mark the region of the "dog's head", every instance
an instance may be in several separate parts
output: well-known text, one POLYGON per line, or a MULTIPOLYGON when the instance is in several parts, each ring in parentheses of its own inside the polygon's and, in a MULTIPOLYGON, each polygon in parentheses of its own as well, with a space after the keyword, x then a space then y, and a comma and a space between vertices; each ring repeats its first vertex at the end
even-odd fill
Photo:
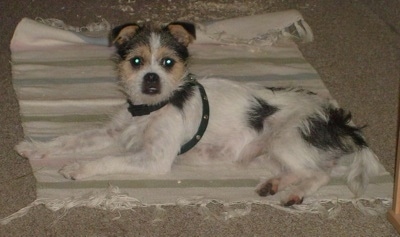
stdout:
POLYGON ((121 25, 112 30, 110 37, 110 42, 115 45, 120 60, 118 65, 119 77, 121 83, 129 97, 134 103, 155 104, 160 102, 169 98, 174 91, 183 83, 183 80, 187 74, 187 64, 189 56, 187 47, 195 38, 195 28, 193 24, 184 22, 173 22, 167 25, 161 26, 148 25, 140 26, 134 23, 121 25))

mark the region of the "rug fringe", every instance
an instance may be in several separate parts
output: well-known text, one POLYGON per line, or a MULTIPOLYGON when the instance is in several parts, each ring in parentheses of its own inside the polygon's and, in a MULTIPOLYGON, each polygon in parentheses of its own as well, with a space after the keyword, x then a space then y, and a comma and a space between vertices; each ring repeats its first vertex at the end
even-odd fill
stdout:
POLYGON ((250 39, 241 38, 240 36, 221 30, 222 31, 208 32, 207 26, 201 24, 197 24, 198 30, 202 32, 209 37, 215 40, 223 43, 240 44, 244 44, 261 47, 274 45, 282 39, 286 39, 293 40, 304 43, 313 42, 314 38, 313 32, 307 22, 302 19, 299 19, 281 28, 267 30, 264 34, 258 35, 250 39))
POLYGON ((244 208, 233 208, 232 205, 226 204, 224 204, 224 208, 225 210, 222 214, 224 220, 228 220, 234 218, 242 217, 247 215, 251 213, 252 209, 251 203, 246 203, 244 208))
MULTIPOLYGON (((217 200, 205 199, 197 196, 192 198, 178 199, 174 205, 179 206, 198 206, 198 211, 205 219, 224 220, 246 216, 252 212, 252 204, 268 205, 283 211, 294 214, 308 213, 320 215, 323 218, 331 219, 337 217, 341 210, 341 203, 346 203, 350 202, 365 215, 380 215, 385 213, 391 205, 392 199, 366 199, 344 200, 330 200, 310 201, 307 203, 299 205, 295 205, 289 208, 276 203, 266 202, 247 202, 223 203, 217 200), (223 211, 219 212, 213 212, 206 206, 213 203, 223 205, 223 211), (236 207, 233 205, 246 205, 243 207, 236 207), (333 207, 324 207, 329 205, 333 207)), ((44 198, 38 199, 27 206, 12 214, 0 220, 0 225, 5 225, 16 219, 25 216, 34 206, 43 205, 53 212, 64 210, 57 219, 58 220, 64 217, 70 209, 77 207, 87 207, 110 211, 131 210, 136 207, 142 207, 155 206, 154 217, 153 223, 159 222, 165 220, 166 211, 162 206, 171 206, 171 204, 160 205, 144 204, 139 200, 121 192, 118 186, 109 185, 109 187, 99 192, 90 192, 79 197, 71 197, 64 199, 52 199, 44 198)))
POLYGON ((268 32, 268 34, 265 34, 270 38, 266 40, 268 41, 267 45, 272 45, 279 41, 281 39, 287 38, 288 39, 292 39, 299 42, 305 43, 312 42, 314 39, 313 33, 310 27, 307 22, 302 19, 299 19, 291 24, 291 25, 285 27, 279 30, 268 32))
POLYGON ((36 200, 27 206, 12 214, 0 220, 0 224, 3 225, 5 225, 12 221, 12 220, 23 217, 24 216, 28 213, 31 208, 36 206, 42 204, 42 200, 36 200))
POLYGON ((368 200, 356 199, 358 200, 353 200, 352 203, 356 209, 357 209, 365 215, 370 215, 375 216, 380 215, 386 213, 391 206, 392 202, 391 200, 380 200, 380 202, 376 203, 376 200, 368 200), (368 206, 363 203, 368 203, 368 206))
MULTIPOLYGON (((303 43, 312 42, 314 38, 312 31, 310 27, 305 20, 299 20, 295 22, 294 21, 293 25, 295 28, 298 35, 298 37, 296 37, 296 35, 292 33, 290 35, 293 37, 295 37, 303 43)), ((289 27, 285 28, 286 31, 289 29, 287 28, 289 27)), ((284 32, 283 34, 285 34, 284 32)))
POLYGON ((60 218, 66 215, 67 211, 72 208, 79 207, 84 207, 97 208, 97 209, 113 211, 118 210, 131 210, 135 207, 143 206, 141 207, 148 206, 141 202, 137 199, 129 196, 121 192, 119 188, 115 186, 109 185, 109 187, 99 192, 90 192, 86 194, 79 197, 71 197, 64 199, 55 199, 41 198, 36 200, 27 206, 12 214, 0 220, 0 224, 5 225, 15 219, 25 216, 30 210, 32 208, 39 205, 43 205, 50 210, 54 212, 61 210, 65 210, 64 211, 60 218))
POLYGON ((84 26, 74 26, 66 24, 64 21, 54 18, 50 18, 44 19, 40 17, 36 17, 35 20, 36 21, 49 26, 60 29, 80 33, 84 33, 90 35, 90 34, 99 33, 109 32, 110 31, 112 27, 111 25, 106 19, 102 18, 100 22, 93 22, 88 24, 84 26))

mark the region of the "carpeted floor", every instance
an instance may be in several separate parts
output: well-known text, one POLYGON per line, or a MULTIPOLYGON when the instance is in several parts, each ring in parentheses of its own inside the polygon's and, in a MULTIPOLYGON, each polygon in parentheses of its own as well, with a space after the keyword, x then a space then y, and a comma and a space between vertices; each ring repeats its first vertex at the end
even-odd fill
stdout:
MULTIPOLYGON (((378 155, 389 172, 394 173, 398 94, 400 71, 400 1, 380 0, 350 1, 318 0, 288 1, 272 0, 268 1, 252 0, 246 2, 221 0, 201 1, 172 0, 168 1, 89 0, 80 1, 34 0, 36 1, 0 1, 0 8, 3 12, 0 23, 2 35, 0 39, 0 125, 0 219, 27 205, 35 199, 35 183, 28 163, 25 159, 18 157, 12 148, 22 137, 22 132, 15 95, 11 83, 9 43, 16 25, 22 17, 57 18, 76 26, 96 21, 103 17, 113 24, 118 24, 137 19, 155 19, 165 22, 173 20, 185 20, 200 21, 210 19, 216 19, 295 8, 300 10, 315 33, 315 42, 299 46, 305 57, 316 69, 332 94, 342 106, 353 112, 355 122, 360 125, 367 124, 365 134, 371 146, 378 155)), ((398 236, 384 215, 378 216, 365 216, 349 204, 345 204, 337 218, 328 219, 315 215, 292 215, 266 206, 252 205, 252 210, 249 215, 227 221, 203 218, 197 207, 167 207, 163 213, 153 208, 139 208, 131 211, 109 212, 85 208, 72 209, 69 213, 53 213, 43 207, 35 207, 28 215, 0 228, 0 236, 203 236, 398 236), (161 217, 162 221, 153 221, 156 217, 161 217), (63 218, 56 220, 62 214, 63 218)), ((223 210, 220 205, 209 205, 212 211, 223 210)))

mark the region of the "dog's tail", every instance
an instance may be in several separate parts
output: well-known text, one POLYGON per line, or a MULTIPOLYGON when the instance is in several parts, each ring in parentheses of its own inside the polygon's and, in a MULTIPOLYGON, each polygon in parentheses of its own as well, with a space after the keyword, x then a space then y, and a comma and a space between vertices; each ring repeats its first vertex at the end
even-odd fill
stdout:
POLYGON ((340 162, 351 162, 351 164, 344 166, 345 173, 344 174, 347 178, 348 187, 357 197, 361 196, 364 192, 369 182, 369 177, 378 175, 385 170, 379 162, 377 157, 368 146, 361 132, 361 127, 354 126, 351 122, 351 114, 342 109, 331 106, 327 106, 323 112, 324 116, 322 117, 315 116, 308 119, 307 124, 307 129, 303 130, 302 136, 307 141, 314 146, 323 150, 327 150, 334 153, 337 152, 337 156, 341 156, 340 162))
POLYGON ((379 161, 377 157, 369 147, 365 146, 351 154, 345 156, 352 156, 353 160, 349 168, 350 168, 347 177, 347 182, 349 189, 357 196, 355 197, 360 197, 364 192, 369 182, 369 178, 378 175, 385 170, 379 161))

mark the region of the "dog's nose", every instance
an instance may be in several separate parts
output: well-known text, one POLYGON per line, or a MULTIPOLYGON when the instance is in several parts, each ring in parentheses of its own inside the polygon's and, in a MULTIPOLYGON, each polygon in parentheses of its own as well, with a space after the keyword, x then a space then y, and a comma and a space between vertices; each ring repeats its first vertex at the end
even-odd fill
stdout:
POLYGON ((154 73, 148 73, 143 76, 142 92, 145 94, 159 94, 161 89, 161 87, 160 78, 158 74, 154 73))
POLYGON ((144 81, 147 83, 151 84, 155 84, 159 82, 159 78, 158 74, 154 73, 147 73, 144 77, 144 81))

